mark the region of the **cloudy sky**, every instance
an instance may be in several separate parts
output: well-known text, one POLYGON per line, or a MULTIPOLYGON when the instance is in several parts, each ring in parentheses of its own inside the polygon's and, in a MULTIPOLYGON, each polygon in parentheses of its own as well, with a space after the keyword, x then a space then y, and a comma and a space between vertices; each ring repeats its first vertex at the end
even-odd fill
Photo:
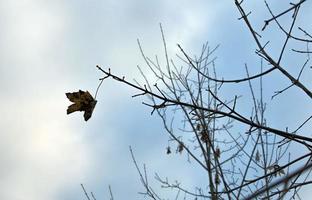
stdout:
MULTIPOLYGON (((88 191, 93 191, 99 199, 109 199, 108 185, 111 185, 116 199, 142 199, 138 192, 143 190, 129 153, 129 144, 133 147, 137 159, 140 164, 146 163, 152 180, 155 172, 177 179, 183 174, 182 182, 188 185, 196 185, 195 166, 186 163, 186 158, 182 156, 168 156, 164 154, 167 141, 160 119, 156 116, 150 116, 150 109, 141 104, 142 99, 132 99, 131 95, 136 94, 132 89, 113 81, 104 82, 98 96, 98 104, 91 119, 85 123, 80 112, 67 116, 66 109, 69 104, 64 93, 79 90, 88 90, 94 95, 101 73, 94 68, 97 64, 105 68, 110 67, 116 74, 125 75, 130 81, 134 78, 141 80, 136 65, 144 66, 136 41, 139 37, 147 55, 163 54, 159 24, 162 23, 167 41, 169 52, 173 57, 178 50, 176 44, 180 44, 194 54, 200 50, 202 44, 209 40, 211 46, 221 45, 217 53, 220 72, 226 77, 244 76, 243 63, 259 63, 259 59, 253 54, 255 46, 244 24, 237 20, 239 14, 232 1, 194 0, 149 1, 143 0, 66 0, 0 0, 0 65, 1 113, 0 154, 0 199, 19 200, 70 200, 85 199, 79 183, 84 184, 88 191)), ((272 122, 283 128, 294 122, 290 119, 281 122, 275 118, 285 107, 303 118, 312 114, 305 112, 309 99, 303 98, 304 107, 289 107, 276 101, 271 103, 273 109, 272 122)), ((255 11, 254 17, 255 23, 261 24, 264 16, 269 16, 262 1, 256 4, 250 4, 248 8, 255 11)), ((305 11, 303 19, 311 19, 311 13, 305 11)), ((295 102, 295 97, 291 94, 287 99, 295 102)), ((306 11, 312 8, 312 3, 307 3, 306 11)), ((291 92, 302 94, 294 88, 291 92)), ((274 33, 268 32, 269 36, 275 37, 274 33)))

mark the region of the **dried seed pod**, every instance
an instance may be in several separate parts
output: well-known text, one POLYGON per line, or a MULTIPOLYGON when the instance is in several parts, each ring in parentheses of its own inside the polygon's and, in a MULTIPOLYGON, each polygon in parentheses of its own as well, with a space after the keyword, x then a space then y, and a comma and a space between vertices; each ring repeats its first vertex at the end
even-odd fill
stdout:
POLYGON ((201 141, 207 144, 209 141, 209 137, 207 132, 203 130, 203 131, 200 132, 200 137, 201 141))
POLYGON ((256 162, 259 162, 260 160, 260 154, 258 150, 257 150, 255 158, 256 162))
POLYGON ((217 146, 216 150, 215 151, 215 155, 217 158, 221 158, 220 157, 221 152, 219 147, 217 146))
POLYGON ((182 153, 183 149, 184 151, 184 146, 183 142, 179 142, 179 144, 177 148, 177 152, 182 153))
POLYGON ((171 149, 169 145, 166 149, 166 154, 171 154, 171 149))
POLYGON ((196 126, 196 130, 199 131, 201 130, 201 124, 199 122, 196 126))
POLYGON ((215 174, 215 184, 219 185, 221 182, 220 183, 220 178, 218 172, 215 174))

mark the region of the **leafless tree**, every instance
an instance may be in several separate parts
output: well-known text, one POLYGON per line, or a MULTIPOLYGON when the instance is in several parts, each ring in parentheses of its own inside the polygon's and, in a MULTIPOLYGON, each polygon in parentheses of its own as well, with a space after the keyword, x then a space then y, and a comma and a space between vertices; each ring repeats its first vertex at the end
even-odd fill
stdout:
MULTIPOLYGON (((171 182, 157 174, 155 178, 163 188, 175 189, 179 200, 179 194, 184 193, 180 198, 199 199, 285 199, 299 198, 299 189, 312 183, 310 175, 311 171, 312 139, 311 134, 301 132, 304 127, 311 126, 311 111, 307 110, 309 116, 302 121, 298 121, 298 126, 292 130, 275 128, 273 124, 266 121, 267 104, 264 100, 264 96, 270 95, 264 91, 264 76, 268 80, 273 73, 277 73, 288 80, 289 85, 282 89, 275 88, 275 92, 271 95, 273 100, 278 101, 291 87, 302 92, 298 99, 312 99, 312 92, 309 88, 307 80, 301 79, 302 74, 312 73, 307 70, 309 64, 310 54, 309 46, 312 41, 312 35, 305 29, 310 27, 297 27, 296 22, 300 15, 301 8, 307 4, 307 0, 301 0, 297 3, 291 3, 288 8, 275 13, 267 1, 263 4, 272 18, 264 19, 264 27, 254 27, 249 17, 253 13, 244 8, 245 0, 234 2, 240 14, 239 18, 245 25, 256 45, 256 54, 261 58, 261 62, 252 65, 259 66, 259 74, 250 75, 247 63, 244 67, 246 72, 246 77, 229 80, 220 77, 217 73, 216 58, 215 54, 218 47, 210 47, 207 43, 202 46, 200 55, 194 56, 180 45, 177 45, 179 52, 175 60, 169 57, 162 27, 160 25, 164 48, 165 66, 161 65, 157 55, 154 60, 146 55, 138 39, 140 51, 148 69, 158 81, 152 83, 147 79, 142 68, 138 68, 145 80, 145 84, 141 84, 136 81, 128 81, 125 77, 116 75, 111 70, 96 66, 104 76, 100 79, 101 83, 109 78, 127 85, 138 91, 133 97, 146 96, 149 100, 142 103, 151 108, 151 114, 158 114, 168 135, 167 155, 174 152, 181 154, 186 154, 190 160, 198 164, 207 180, 207 188, 198 188, 193 191, 185 188, 178 182, 171 182), (237 87, 246 84, 250 91, 250 101, 252 105, 248 116, 242 112, 238 105, 243 95, 237 94, 227 99, 222 94, 222 88, 227 84, 237 87), (277 25, 276 31, 280 33, 284 39, 280 46, 280 51, 272 53, 270 49, 270 42, 261 40, 267 28, 273 29, 273 22, 277 25), (282 64, 286 53, 296 55, 302 66, 289 66, 282 64), (303 153, 299 156, 293 156, 290 151, 295 148, 303 153), (305 49, 291 49, 291 42, 298 44, 305 49), (289 17, 287 23, 278 21, 284 17, 289 17), (297 74, 293 73, 295 67, 297 74)), ((141 182, 145 189, 142 194, 151 199, 163 199, 148 182, 146 169, 139 166, 130 147, 131 155, 140 177, 141 182)), ((290 107, 293 102, 288 102, 290 107)))

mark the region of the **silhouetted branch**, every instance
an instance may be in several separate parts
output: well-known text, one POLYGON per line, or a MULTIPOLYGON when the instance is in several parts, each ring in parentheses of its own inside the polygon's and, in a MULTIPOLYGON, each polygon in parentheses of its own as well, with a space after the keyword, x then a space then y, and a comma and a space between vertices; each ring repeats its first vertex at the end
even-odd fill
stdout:
POLYGON ((306 171, 311 169, 312 165, 312 162, 310 162, 310 164, 304 166, 298 169, 290 174, 271 184, 270 185, 269 187, 265 188, 262 189, 256 192, 245 199, 246 200, 251 200, 255 198, 259 195, 266 191, 278 186, 278 185, 283 184, 285 184, 285 190, 289 189, 286 184, 294 177, 301 174, 306 171))
MULTIPOLYGON (((277 15, 272 17, 272 18, 269 19, 264 21, 265 23, 265 24, 262 29, 262 31, 266 28, 267 24, 268 26, 270 22, 277 19, 278 18, 291 11, 294 10, 298 9, 299 6, 307 0, 301 0, 299 3, 295 4, 293 4, 293 6, 284 11, 277 15)), ((265 0, 265 2, 267 6, 267 2, 265 0)))
POLYGON ((83 185, 82 183, 81 186, 85 195, 88 200, 91 200, 83 185))
MULTIPOLYGON (((261 125, 254 122, 250 120, 247 120, 247 118, 240 116, 242 115, 237 116, 230 113, 224 112, 219 110, 215 110, 203 107, 198 106, 193 104, 182 102, 178 100, 164 98, 164 97, 159 95, 140 87, 133 84, 123 79, 122 79, 115 75, 102 69, 101 67, 97 66, 97 68, 105 74, 111 77, 116 80, 126 84, 140 91, 145 92, 145 93, 165 102, 171 103, 175 105, 179 105, 189 107, 189 108, 201 110, 218 114, 232 118, 238 121, 256 128, 262 129, 273 133, 297 142, 303 144, 308 147, 312 146, 306 143, 307 142, 312 142, 312 138, 294 134, 287 133, 287 132, 272 128, 261 125)), ((229 108, 231 112, 235 112, 230 108, 229 108)))

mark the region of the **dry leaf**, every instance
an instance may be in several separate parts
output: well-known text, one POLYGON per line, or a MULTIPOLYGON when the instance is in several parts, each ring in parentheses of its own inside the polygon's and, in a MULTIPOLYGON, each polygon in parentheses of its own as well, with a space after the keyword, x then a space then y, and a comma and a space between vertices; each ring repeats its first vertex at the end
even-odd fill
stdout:
POLYGON ((70 114, 77 111, 84 111, 84 117, 85 121, 86 121, 91 118, 92 114, 92 113, 97 102, 88 91, 84 91, 80 90, 78 92, 68 93, 66 93, 67 98, 72 102, 74 103, 69 106, 68 105, 67 114, 70 114))

